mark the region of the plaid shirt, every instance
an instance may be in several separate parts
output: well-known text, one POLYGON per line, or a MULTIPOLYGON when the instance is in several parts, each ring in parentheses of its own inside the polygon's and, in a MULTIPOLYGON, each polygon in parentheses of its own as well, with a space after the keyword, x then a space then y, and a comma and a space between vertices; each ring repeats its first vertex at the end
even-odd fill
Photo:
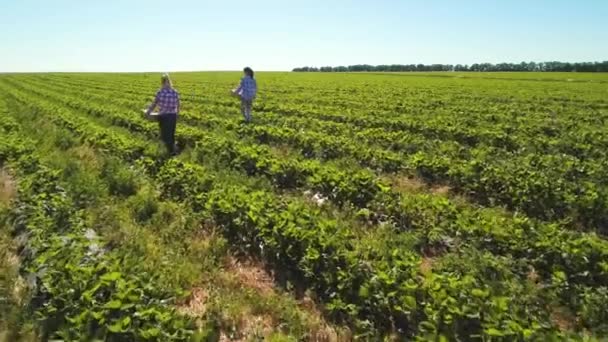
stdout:
POLYGON ((153 106, 158 105, 160 114, 176 114, 179 112, 180 104, 179 93, 175 89, 169 88, 162 88, 157 92, 155 100, 153 106))
POLYGON ((236 93, 240 95, 243 100, 245 100, 249 101, 255 98, 257 90, 257 85, 256 80, 248 76, 244 76, 241 80, 239 87, 236 89, 236 93))

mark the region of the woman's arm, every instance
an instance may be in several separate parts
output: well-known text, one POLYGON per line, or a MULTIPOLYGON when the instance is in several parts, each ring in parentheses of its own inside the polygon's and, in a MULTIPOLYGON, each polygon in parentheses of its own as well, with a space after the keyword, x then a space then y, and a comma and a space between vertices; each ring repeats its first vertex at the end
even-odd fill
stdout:
POLYGON ((232 91, 236 94, 238 94, 242 91, 243 85, 243 79, 241 79, 241 80, 238 87, 232 91))
POLYGON ((158 103, 159 98, 158 93, 157 93, 154 100, 148 108, 147 112, 146 110, 146 115, 150 115, 152 112, 156 107, 158 103))

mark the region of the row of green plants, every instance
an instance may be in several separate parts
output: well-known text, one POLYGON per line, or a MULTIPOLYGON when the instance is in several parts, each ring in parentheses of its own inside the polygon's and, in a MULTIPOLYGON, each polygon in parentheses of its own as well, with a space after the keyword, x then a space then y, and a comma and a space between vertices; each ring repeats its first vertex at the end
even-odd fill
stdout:
MULTIPOLYGON (((256 125, 235 128, 240 135, 253 138, 262 143, 287 143, 299 149, 304 156, 325 159, 344 157, 357 159, 362 166, 389 172, 404 169, 433 183, 445 183, 486 205, 506 205, 509 209, 523 211, 526 215, 547 220, 569 220, 575 224, 582 223, 589 230, 604 233, 608 223, 608 189, 604 185, 605 163, 584 163, 566 156, 531 154, 515 156, 500 150, 484 147, 468 149, 447 142, 418 140, 411 142, 410 150, 400 153, 374 148, 362 148, 340 134, 336 136, 281 127, 256 125)), ((208 136, 188 127, 179 133, 184 143, 193 144, 208 136)), ((138 103, 125 101, 112 107, 118 115, 119 124, 132 128, 131 117, 127 123, 120 115, 121 107, 134 108, 138 103)), ((89 110, 95 102, 85 99, 65 98, 73 106, 89 110)), ((192 114, 186 112, 182 117, 193 122, 192 114)), ((287 179, 287 183, 298 184, 298 179, 287 179)), ((257 148, 256 154, 260 154, 263 149, 257 148)), ((209 121, 199 117, 198 121, 209 121)), ((53 94, 50 90, 46 95, 53 94)))
MULTIPOLYGON (((374 218, 378 220, 385 219, 395 222, 395 226, 403 230, 409 229, 411 225, 408 220, 402 219, 401 214, 405 203, 398 194, 393 192, 383 184, 364 171, 357 173, 351 173, 334 168, 320 168, 318 164, 307 161, 300 163, 294 160, 283 161, 279 159, 271 159, 266 150, 245 146, 241 146, 237 143, 223 138, 215 138, 194 134, 183 134, 188 138, 192 139, 191 143, 197 142, 203 156, 210 155, 215 155, 236 166, 249 174, 261 174, 271 177, 279 187, 297 186, 307 184, 327 195, 338 203, 350 202, 360 209, 363 216, 374 218), (292 179, 291 183, 287 183, 285 179, 292 179)), ((130 128, 138 127, 143 131, 147 131, 150 137, 154 137, 156 133, 152 125, 146 130, 145 124, 138 125, 132 118, 127 119, 119 113, 109 111, 105 108, 95 109, 87 105, 86 110, 94 110, 97 115, 113 115, 113 120, 125 120, 130 128)), ((546 229, 542 233, 544 238, 548 236, 557 236, 562 227, 556 225, 557 228, 546 229)), ((451 218, 450 212, 455 210, 451 208, 439 217, 451 218)), ((445 219, 446 223, 450 223, 453 219, 445 219)), ((552 225, 543 225, 543 227, 552 227, 552 225)))
MULTIPOLYGON (((198 215, 192 213, 190 209, 170 201, 159 201, 157 192, 149 190, 156 182, 144 176, 136 165, 129 165, 130 153, 124 154, 125 162, 120 162, 103 152, 107 145, 94 152, 88 144, 81 145, 68 130, 55 126, 34 110, 25 110, 14 106, 11 110, 15 117, 23 121, 28 134, 36 137, 36 148, 53 167, 61 170, 62 183, 75 201, 84 211, 90 226, 109 241, 106 245, 126 251, 130 258, 137 258, 141 267, 154 274, 151 278, 156 289, 166 288, 171 292, 175 287, 186 288, 203 286, 210 291, 210 297, 205 300, 205 314, 201 317, 196 317, 197 321, 208 319, 218 325, 207 333, 197 331, 196 341, 202 335, 219 336, 220 331, 230 338, 238 337, 243 326, 239 320, 250 315, 271 315, 275 331, 272 335, 273 340, 283 340, 289 334, 292 338, 313 336, 317 328, 314 318, 300 308, 282 306, 295 304, 295 300, 288 300, 288 295, 269 295, 241 289, 238 295, 232 292, 234 284, 226 281, 219 267, 224 254, 211 256, 212 251, 224 250, 224 239, 220 238, 220 246, 202 249, 198 239, 201 234, 198 215), (236 312, 237 308, 241 310, 254 310, 254 313, 236 312), (188 215, 185 223, 183 214, 188 215), (54 146, 49 148, 49 140, 54 146), (85 159, 80 160, 83 152, 85 159)), ((147 158, 153 158, 159 152, 154 149, 144 151, 147 158)), ((251 328, 245 326, 243 333, 252 334, 251 328)), ((184 307, 184 302, 180 301, 180 312, 184 307)))
POLYGON ((27 309, 37 324, 41 339, 130 341, 137 340, 204 340, 204 335, 198 333, 193 320, 177 313, 174 307, 175 302, 187 295, 182 290, 162 288, 156 285, 156 275, 141 268, 141 261, 126 251, 111 247, 86 224, 83 209, 72 195, 61 185, 60 176, 61 171, 49 168, 38 157, 31 140, 24 137, 17 122, 5 110, 2 124, 4 131, 0 152, 0 164, 5 164, 13 171, 18 180, 18 194, 10 215, 13 233, 20 244, 20 259, 22 276, 26 279, 30 294, 27 309))
MULTIPOLYGON (((250 175, 262 175, 268 177, 277 187, 285 189, 299 188, 305 185, 318 192, 330 198, 338 204, 350 203, 358 208, 364 208, 381 189, 388 191, 387 186, 378 181, 372 172, 363 169, 343 170, 336 166, 325 165, 316 160, 297 158, 282 159, 274 155, 268 147, 261 145, 251 144, 226 137, 210 131, 201 131, 190 127, 178 128, 178 141, 183 145, 189 145, 195 147, 195 153, 202 159, 211 156, 236 169, 241 170, 250 175)), ((70 107, 98 117, 110 119, 112 123, 146 135, 152 139, 158 135, 158 127, 136 116, 125 115, 119 107, 111 105, 99 106, 89 101, 72 98, 62 98, 61 102, 70 107)))
MULTIPOLYGON (((416 136, 419 132, 422 138, 430 140, 455 141, 467 147, 487 145, 521 153, 567 154, 577 158, 588 159, 604 159, 603 148, 597 148, 603 139, 603 135, 596 122, 581 128, 572 126, 586 119, 579 116, 567 119, 565 123, 560 120, 537 121, 515 115, 514 119, 503 123, 490 120, 487 127, 478 127, 480 123, 486 123, 488 116, 499 116, 503 112, 509 113, 514 111, 500 106, 492 106, 490 110, 495 114, 488 113, 482 108, 469 108, 466 112, 462 112, 459 120, 464 122, 454 122, 450 118, 451 112, 439 116, 435 113, 429 118, 418 115, 412 118, 404 117, 416 127, 408 130, 407 136, 416 136), (441 132, 434 132, 438 127, 442 127, 447 121, 451 124, 441 132), (467 133, 459 132, 455 124, 467 130, 467 133), (544 121, 550 121, 549 125, 544 121)), ((381 130, 388 134, 375 134, 374 141, 385 147, 400 148, 396 143, 395 135, 400 133, 406 127, 401 127, 396 131, 387 131, 390 126, 381 124, 365 129, 341 122, 319 120, 313 115, 304 115, 297 110, 278 110, 282 115, 276 115, 277 109, 257 108, 265 113, 262 122, 271 122, 275 125, 292 125, 297 121, 297 129, 307 128, 313 123, 311 129, 317 130, 322 129, 325 134, 329 131, 347 138, 353 132, 365 134, 368 130, 381 130)), ((146 89, 120 82, 119 90, 114 87, 107 89, 102 86, 95 86, 95 92, 109 91, 114 93, 114 97, 121 97, 121 93, 141 97, 149 97, 146 89)), ((205 99, 205 107, 214 112, 224 112, 235 104, 229 100, 219 98, 205 99)), ((186 89, 184 99, 185 104, 191 102, 186 89)), ((283 101, 280 103, 285 106, 290 106, 283 101)))
MULTIPOLYGON (((390 192, 389 188, 376 179, 371 172, 363 170, 346 171, 336 166, 328 166, 313 160, 302 160, 295 158, 284 159, 273 156, 268 149, 261 146, 244 143, 230 139, 184 129, 180 131, 180 139, 189 144, 196 144, 198 154, 203 158, 210 156, 218 157, 226 163, 251 175, 260 174, 267 176, 280 188, 291 188, 306 185, 330 198, 338 204, 349 203, 360 209, 366 209, 374 198, 381 196, 383 192, 390 192)), ((113 122, 130 129, 145 132, 148 136, 153 137, 157 134, 155 126, 137 118, 124 115, 119 108, 107 105, 96 107, 93 103, 77 99, 68 99, 63 102, 78 109, 83 110, 98 116, 111 117, 113 122)), ((390 217, 394 217, 398 212, 393 213, 385 211, 387 196, 382 196, 375 207, 371 208, 372 212, 382 211, 390 217)), ((391 198, 396 200, 396 195, 391 198)), ((399 226, 404 229, 408 227, 399 226)))
MULTIPOLYGON (((563 114, 564 106, 556 108, 551 107, 539 109, 526 108, 527 101, 503 101, 490 97, 477 97, 465 96, 462 100, 452 94, 437 94, 443 98, 430 100, 426 97, 395 98, 385 95, 379 97, 387 106, 371 101, 366 102, 347 94, 342 104, 336 97, 336 91, 327 97, 318 97, 318 93, 323 93, 323 88, 306 90, 317 95, 307 94, 301 105, 297 106, 296 95, 290 95, 290 101, 286 102, 282 91, 276 99, 270 94, 264 97, 264 101, 258 104, 256 110, 266 113, 281 113, 281 118, 298 119, 305 117, 307 122, 320 117, 327 126, 346 124, 351 132, 374 128, 395 132, 405 131, 422 134, 426 139, 451 140, 472 148, 482 144, 521 153, 538 152, 554 154, 568 154, 578 158, 589 159, 601 159, 605 157, 604 149, 597 146, 608 147, 608 142, 597 125, 597 120, 590 120, 585 116, 580 116, 580 108, 586 108, 590 105, 582 101, 576 103, 563 114), (535 120, 527 115, 517 113, 523 110, 532 112, 531 116, 545 115, 547 120, 535 120), (433 106, 438 103, 438 108, 428 111, 418 108, 422 106, 433 106), (349 123, 354 117, 361 119, 354 125, 349 123), (489 102, 484 105, 470 105, 475 102, 489 102), (549 114, 559 110, 561 115, 549 114), (442 108, 449 103, 449 109, 442 108), (316 107, 312 109, 308 108, 311 104, 316 107), (354 108, 355 112, 350 112, 349 108, 354 108), (397 107, 389 104, 399 103, 397 107), (575 115, 568 114, 574 110, 575 115)), ((149 97, 149 89, 132 82, 125 81, 116 83, 124 94, 149 97)), ((233 107, 233 102, 228 99, 222 100, 222 96, 213 97, 205 96, 205 104, 218 107, 233 107)), ((107 86, 117 81, 91 83, 96 91, 115 91, 116 87, 107 86)), ((186 86, 184 93, 184 102, 190 102, 188 95, 192 86, 186 86)), ((72 83, 76 85, 88 82, 80 80, 72 83)), ((385 140, 385 144, 390 144, 392 140, 385 140)), ((602 115, 596 110, 595 115, 602 115)), ((214 91, 210 88, 204 91, 214 91)), ((533 99, 537 104, 539 99, 533 99)))
MULTIPOLYGON (((514 244, 512 234, 520 234, 521 251, 529 251, 531 246, 522 246, 533 242, 540 257, 533 261, 544 270, 544 280, 551 284, 565 274, 568 287, 585 286, 585 275, 560 269, 566 265, 587 266, 584 260, 596 260, 593 264, 605 267, 606 253, 602 241, 592 236, 581 236, 574 240, 577 234, 560 231, 558 226, 546 226, 568 236, 558 245, 545 236, 546 241, 531 241, 525 235, 538 230, 533 221, 504 218, 498 220, 495 212, 458 207, 442 199, 411 196, 412 205, 402 207, 402 220, 410 220, 411 230, 387 239, 382 246, 371 246, 352 240, 352 233, 332 220, 323 219, 322 215, 301 202, 278 198, 269 193, 225 185, 205 177, 206 171, 198 166, 172 160, 177 165, 172 172, 158 172, 157 175, 172 174, 161 184, 171 183, 169 196, 176 196, 209 213, 235 244, 262 255, 270 262, 294 273, 316 291, 334 315, 354 318, 366 332, 373 326, 396 330, 405 335, 460 337, 482 336, 502 338, 529 337, 544 333, 552 335, 557 334, 547 312, 527 288, 520 288, 515 294, 512 287, 495 286, 486 278, 497 273, 493 266, 488 270, 462 268, 458 273, 446 265, 446 270, 425 278, 419 275, 419 255, 409 252, 403 239, 412 238, 414 251, 423 236, 445 238, 433 230, 437 225, 437 206, 446 208, 448 214, 454 209, 456 217, 447 217, 453 225, 444 230, 484 236, 476 240, 467 238, 462 241, 476 241, 480 248, 495 245, 495 250, 506 255, 483 255, 487 260, 511 260, 505 246, 514 244), (500 303, 505 297, 521 299, 510 305, 522 310, 511 310, 500 303), (552 253, 555 259, 545 259, 541 249, 560 249, 559 253, 552 253), (571 244, 572 251, 580 253, 571 255, 562 249, 571 244), (485 219, 486 226, 478 224, 485 219), (568 258, 559 264, 561 258, 568 258)), ((79 135, 113 137, 106 129, 97 128, 70 111, 13 90, 12 94, 59 122, 80 122, 79 135)), ((510 280, 499 283, 514 284, 521 282, 521 274, 505 271, 498 274, 510 280)), ((129 153, 120 153, 123 144, 119 138, 114 152, 128 157, 129 153)), ((161 170, 154 161, 148 161, 147 170, 161 170)), ((603 274, 592 269, 586 276, 603 274)), ((455 242, 444 239, 446 247, 455 242)), ((508 269, 513 269, 509 261, 504 261, 508 269)), ((464 255, 453 260, 467 260, 464 255)))

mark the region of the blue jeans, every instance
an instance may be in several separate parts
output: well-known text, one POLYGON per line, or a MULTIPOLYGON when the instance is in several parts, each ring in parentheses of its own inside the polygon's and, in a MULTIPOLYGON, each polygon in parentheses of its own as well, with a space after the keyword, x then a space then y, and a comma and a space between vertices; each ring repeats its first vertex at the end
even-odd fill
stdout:
POLYGON ((166 113, 160 114, 158 119, 161 139, 165 145, 169 153, 176 153, 175 140, 175 134, 177 118, 177 115, 173 113, 166 113))
POLYGON ((246 122, 250 122, 251 120, 252 104, 253 100, 247 100, 243 98, 241 98, 241 109, 242 115, 243 115, 246 122))

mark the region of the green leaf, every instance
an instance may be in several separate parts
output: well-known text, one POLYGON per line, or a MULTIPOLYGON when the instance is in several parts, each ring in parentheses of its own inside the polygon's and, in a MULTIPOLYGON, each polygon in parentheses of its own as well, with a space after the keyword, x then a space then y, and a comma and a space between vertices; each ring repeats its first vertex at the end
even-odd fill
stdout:
POLYGON ((121 308, 122 304, 122 302, 118 300, 112 300, 104 305, 103 307, 107 309, 117 309, 121 308))
POLYGON ((110 332, 117 333, 125 332, 125 331, 122 325, 121 321, 119 321, 107 327, 110 332))
POLYGON ((101 280, 106 281, 115 281, 121 278, 122 274, 119 272, 109 272, 111 273, 107 273, 101 276, 101 280))
POLYGON ((131 319, 128 315, 127 317, 124 317, 121 321, 121 323, 123 327, 127 327, 131 322, 131 319))
POLYGON ((504 312, 508 311, 509 304, 510 298, 506 297, 502 296, 504 297, 496 297, 494 300, 494 302, 497 307, 500 310, 504 312))
POLYGON ((488 296, 489 295, 488 291, 479 289, 473 289, 471 293, 472 293, 473 296, 480 298, 484 298, 488 296))
POLYGON ((422 330, 428 332, 432 332, 436 331, 436 327, 435 324, 429 321, 422 321, 419 325, 421 329, 422 330))
POLYGON ((91 313, 92 316, 95 320, 100 321, 104 315, 104 312, 95 312, 95 311, 91 313))
POLYGON ((82 296, 82 298, 86 300, 86 301, 90 301, 92 300, 95 293, 101 286, 101 283, 98 283, 90 289, 84 292, 82 296))
POLYGON ((141 335, 143 338, 147 338, 147 339, 159 336, 161 331, 157 328, 152 328, 148 329, 141 331, 141 335))
POLYGON ((127 310, 135 306, 135 304, 133 303, 128 303, 124 304, 119 308, 124 311, 125 310, 127 310))
POLYGON ((500 336, 504 336, 504 334, 500 331, 494 328, 489 328, 485 330, 486 333, 491 336, 495 336, 499 337, 500 336))
POLYGON ((359 296, 364 299, 366 299, 369 295, 369 290, 367 286, 361 286, 359 290, 359 296))
POLYGON ((403 298, 403 303, 406 308, 410 310, 415 310, 417 306, 416 298, 412 296, 406 296, 404 297, 403 298))

